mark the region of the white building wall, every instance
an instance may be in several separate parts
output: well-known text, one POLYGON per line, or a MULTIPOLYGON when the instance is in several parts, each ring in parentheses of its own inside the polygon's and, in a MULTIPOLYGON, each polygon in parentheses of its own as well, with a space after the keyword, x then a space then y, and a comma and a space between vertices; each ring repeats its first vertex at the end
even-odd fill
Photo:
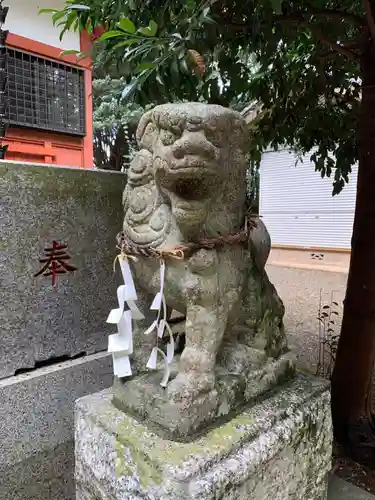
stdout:
POLYGON ((260 213, 270 233, 273 245, 304 247, 312 247, 350 249, 355 205, 357 173, 357 167, 353 168, 349 183, 339 195, 332 197, 332 186, 333 178, 321 178, 320 172, 315 172, 314 165, 309 159, 311 155, 307 156, 302 163, 296 163, 296 155, 287 151, 268 152, 263 155, 260 170, 260 213))
POLYGON ((64 0, 4 0, 3 5, 9 7, 9 11, 4 28, 14 34, 29 38, 42 43, 65 50, 80 50, 80 38, 78 33, 67 33, 61 42, 59 39, 60 29, 53 26, 50 14, 44 14, 38 15, 39 10, 43 8, 61 9, 64 4, 64 0))

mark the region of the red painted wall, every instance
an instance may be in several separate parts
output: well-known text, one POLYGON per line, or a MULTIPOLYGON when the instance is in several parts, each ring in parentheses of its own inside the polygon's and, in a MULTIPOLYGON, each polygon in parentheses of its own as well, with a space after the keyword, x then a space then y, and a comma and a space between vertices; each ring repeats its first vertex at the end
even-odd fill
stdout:
MULTIPOLYGON (((91 59, 87 58, 78 62, 75 55, 61 56, 62 50, 9 32, 7 43, 9 47, 17 49, 66 64, 82 68, 85 75, 85 93, 86 103, 85 107, 86 117, 86 134, 84 138, 30 129, 13 127, 9 127, 4 143, 10 145, 5 159, 9 160, 44 163, 85 168, 93 168, 93 142, 92 119, 92 82, 91 59)), ((89 35, 81 34, 81 51, 88 51, 92 43, 89 35)))

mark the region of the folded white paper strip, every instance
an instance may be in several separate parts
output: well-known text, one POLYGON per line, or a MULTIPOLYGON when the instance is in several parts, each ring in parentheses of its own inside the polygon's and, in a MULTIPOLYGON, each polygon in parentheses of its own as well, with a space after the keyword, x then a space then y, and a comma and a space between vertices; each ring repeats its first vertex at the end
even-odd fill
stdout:
POLYGON ((127 288, 127 299, 130 300, 137 300, 137 296, 133 279, 129 263, 127 258, 125 257, 120 256, 119 260, 122 274, 125 285, 127 288))
POLYGON ((121 352, 119 353, 112 353, 113 361, 114 375, 120 378, 123 377, 127 377, 132 375, 132 373, 129 356, 121 352))
POLYGON ((168 323, 165 323, 166 328, 169 334, 169 342, 167 345, 167 359, 168 363, 171 363, 173 360, 175 352, 175 344, 173 336, 173 333, 168 323))
POLYGON ((154 347, 151 352, 151 354, 147 363, 146 367, 150 369, 156 369, 157 365, 157 358, 158 348, 156 347, 154 347))
POLYGON ((161 319, 158 325, 157 332, 159 338, 163 338, 164 332, 166 326, 166 322, 165 319, 161 319))
MULTIPOLYGON (((129 356, 133 353, 133 343, 132 320, 144 319, 144 316, 135 303, 137 296, 133 278, 128 260, 126 256, 120 255, 119 261, 124 284, 118 287, 117 294, 118 308, 111 310, 106 323, 116 324, 118 333, 110 335, 108 339, 108 352, 112 353, 113 359, 114 375, 118 377, 124 377, 131 376, 132 374, 129 356), (129 309, 125 311, 125 304, 129 309)), ((164 364, 164 371, 163 378, 160 385, 166 387, 168 383, 170 372, 169 364, 171 363, 174 357, 175 347, 172 330, 167 322, 167 308, 164 293, 165 271, 165 263, 163 259, 160 262, 160 287, 151 304, 150 309, 158 312, 157 317, 145 332, 145 335, 149 335, 155 332, 156 338, 156 345, 152 350, 146 366, 150 369, 157 369, 157 364, 158 354, 161 354, 164 364), (163 338, 166 329, 169 335, 166 355, 158 346, 158 341, 163 338)))
POLYGON ((129 264, 126 257, 120 256, 119 259, 122 276, 125 284, 118 287, 117 292, 118 308, 111 310, 106 323, 116 324, 118 333, 109 336, 108 341, 108 352, 112 354, 113 359, 114 375, 120 377, 132 376, 132 373, 129 356, 133 353, 133 342, 132 319, 143 319, 144 317, 134 302, 137 298, 133 280, 129 264), (125 310, 125 304, 129 306, 129 310, 125 310))
POLYGON ((147 364, 147 368, 152 369, 156 369, 157 367, 157 357, 159 353, 162 357, 164 362, 164 369, 163 378, 160 384, 162 387, 166 387, 168 383, 170 375, 170 371, 169 364, 167 360, 167 357, 164 352, 160 349, 156 347, 154 347, 151 352, 151 354, 147 364))
POLYGON ((107 319, 107 323, 113 324, 117 324, 119 322, 124 311, 125 302, 126 298, 126 285, 122 285, 118 287, 117 291, 117 295, 118 303, 119 307, 110 311, 110 313, 107 319))
POLYGON ((164 288, 165 272, 165 263, 162 259, 160 262, 160 289, 158 293, 156 295, 151 305, 150 309, 153 310, 160 310, 162 305, 164 288))
POLYGON ((141 320, 145 318, 144 316, 137 306, 133 300, 127 300, 127 303, 132 314, 133 319, 136 320, 141 320))
POLYGON ((152 349, 150 357, 147 364, 147 368, 152 369, 157 369, 157 356, 159 352, 162 355, 164 363, 164 373, 162 381, 160 385, 166 388, 170 374, 169 364, 173 361, 175 349, 173 335, 172 331, 167 322, 167 308, 164 293, 165 271, 165 263, 162 259, 160 262, 160 288, 153 301, 150 307, 150 310, 157 310, 158 312, 157 318, 146 331, 144 335, 150 335, 155 329, 157 335, 156 342, 156 346, 152 349), (158 347, 158 340, 163 338, 166 328, 168 332, 170 339, 167 345, 167 355, 158 347))
POLYGON ((158 321, 156 319, 144 333, 146 335, 152 334, 153 330, 157 329, 158 325, 158 321))
POLYGON ((124 337, 119 334, 113 334, 109 336, 108 341, 108 352, 111 353, 119 353, 123 352, 127 354, 130 354, 129 349, 130 349, 130 345, 128 337, 124 337))
POLYGON ((118 334, 121 338, 125 338, 129 346, 127 350, 129 355, 133 353, 133 343, 132 320, 132 312, 129 310, 124 312, 122 317, 119 322, 117 326, 118 334))

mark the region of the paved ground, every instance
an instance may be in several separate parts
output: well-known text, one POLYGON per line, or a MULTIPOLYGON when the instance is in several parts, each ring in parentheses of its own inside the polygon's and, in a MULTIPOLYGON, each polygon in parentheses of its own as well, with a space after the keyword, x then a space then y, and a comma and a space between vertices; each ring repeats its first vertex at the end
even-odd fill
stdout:
MULTIPOLYGON (((290 348, 295 353, 299 367, 314 372, 316 368, 319 348, 319 323, 317 319, 320 300, 323 305, 328 304, 333 300, 339 303, 339 313, 338 320, 334 326, 335 331, 339 332, 342 314, 342 302, 346 291, 348 257, 342 256, 338 259, 333 255, 325 255, 324 262, 308 262, 309 256, 305 255, 301 257, 301 253, 277 252, 272 252, 267 269, 270 278, 284 302, 286 310, 285 323, 290 348)), ((374 496, 332 475, 329 487, 328 500, 375 500, 374 496)))
POLYGON ((328 500, 375 500, 375 496, 372 495, 360 489, 333 476, 332 475, 330 482, 328 496, 328 500))
POLYGON ((298 364, 301 368, 311 371, 315 370, 318 357, 319 335, 319 322, 317 318, 319 309, 320 295, 323 305, 331 303, 331 298, 338 303, 339 316, 334 316, 335 320, 334 330, 339 332, 342 312, 342 303, 345 294, 347 274, 342 272, 331 272, 314 269, 306 269, 291 267, 282 267, 273 264, 267 266, 267 271, 271 280, 284 302, 286 310, 285 319, 285 325, 288 336, 289 346, 296 355, 298 364))

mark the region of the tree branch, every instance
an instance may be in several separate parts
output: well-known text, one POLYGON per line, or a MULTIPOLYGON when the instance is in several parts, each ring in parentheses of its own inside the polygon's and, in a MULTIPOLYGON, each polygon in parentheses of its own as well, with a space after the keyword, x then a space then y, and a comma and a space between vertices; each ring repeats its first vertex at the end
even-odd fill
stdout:
POLYGON ((371 35, 372 40, 374 45, 375 45, 375 22, 372 10, 371 4, 369 0, 364 0, 364 6, 366 14, 367 22, 371 35))
POLYGON ((289 16, 278 16, 273 20, 277 24, 286 24, 293 25, 301 27, 308 29, 317 40, 324 45, 328 46, 333 51, 354 60, 358 60, 358 56, 353 52, 342 45, 327 38, 321 31, 317 26, 307 21, 303 17, 289 16))
MULTIPOLYGON (((328 46, 333 52, 343 55, 353 60, 358 60, 358 55, 343 44, 340 44, 327 38, 317 26, 311 22, 311 17, 330 17, 342 20, 346 20, 356 24, 359 28, 364 26, 364 21, 361 17, 354 14, 338 10, 324 9, 314 10, 310 9, 306 14, 274 16, 270 24, 292 25, 308 29, 317 40, 324 45, 328 46)), ((228 28, 232 29, 236 32, 240 32, 245 33, 251 30, 247 23, 232 22, 230 16, 224 16, 223 20, 225 21, 228 28)), ((374 24, 374 42, 375 40, 375 22, 374 24)), ((269 26, 268 23, 261 26, 269 26)), ((368 2, 370 0, 364 0, 368 2)))
POLYGON ((353 24, 355 24, 361 27, 364 25, 364 21, 361 17, 349 12, 339 10, 323 9, 318 9, 310 8, 308 13, 317 17, 329 17, 334 18, 338 20, 344 20, 353 24))
POLYGON ((320 42, 325 45, 329 47, 335 52, 354 60, 358 59, 358 55, 351 50, 333 41, 326 38, 317 27, 307 24, 306 28, 308 28, 311 32, 318 40, 320 42))

